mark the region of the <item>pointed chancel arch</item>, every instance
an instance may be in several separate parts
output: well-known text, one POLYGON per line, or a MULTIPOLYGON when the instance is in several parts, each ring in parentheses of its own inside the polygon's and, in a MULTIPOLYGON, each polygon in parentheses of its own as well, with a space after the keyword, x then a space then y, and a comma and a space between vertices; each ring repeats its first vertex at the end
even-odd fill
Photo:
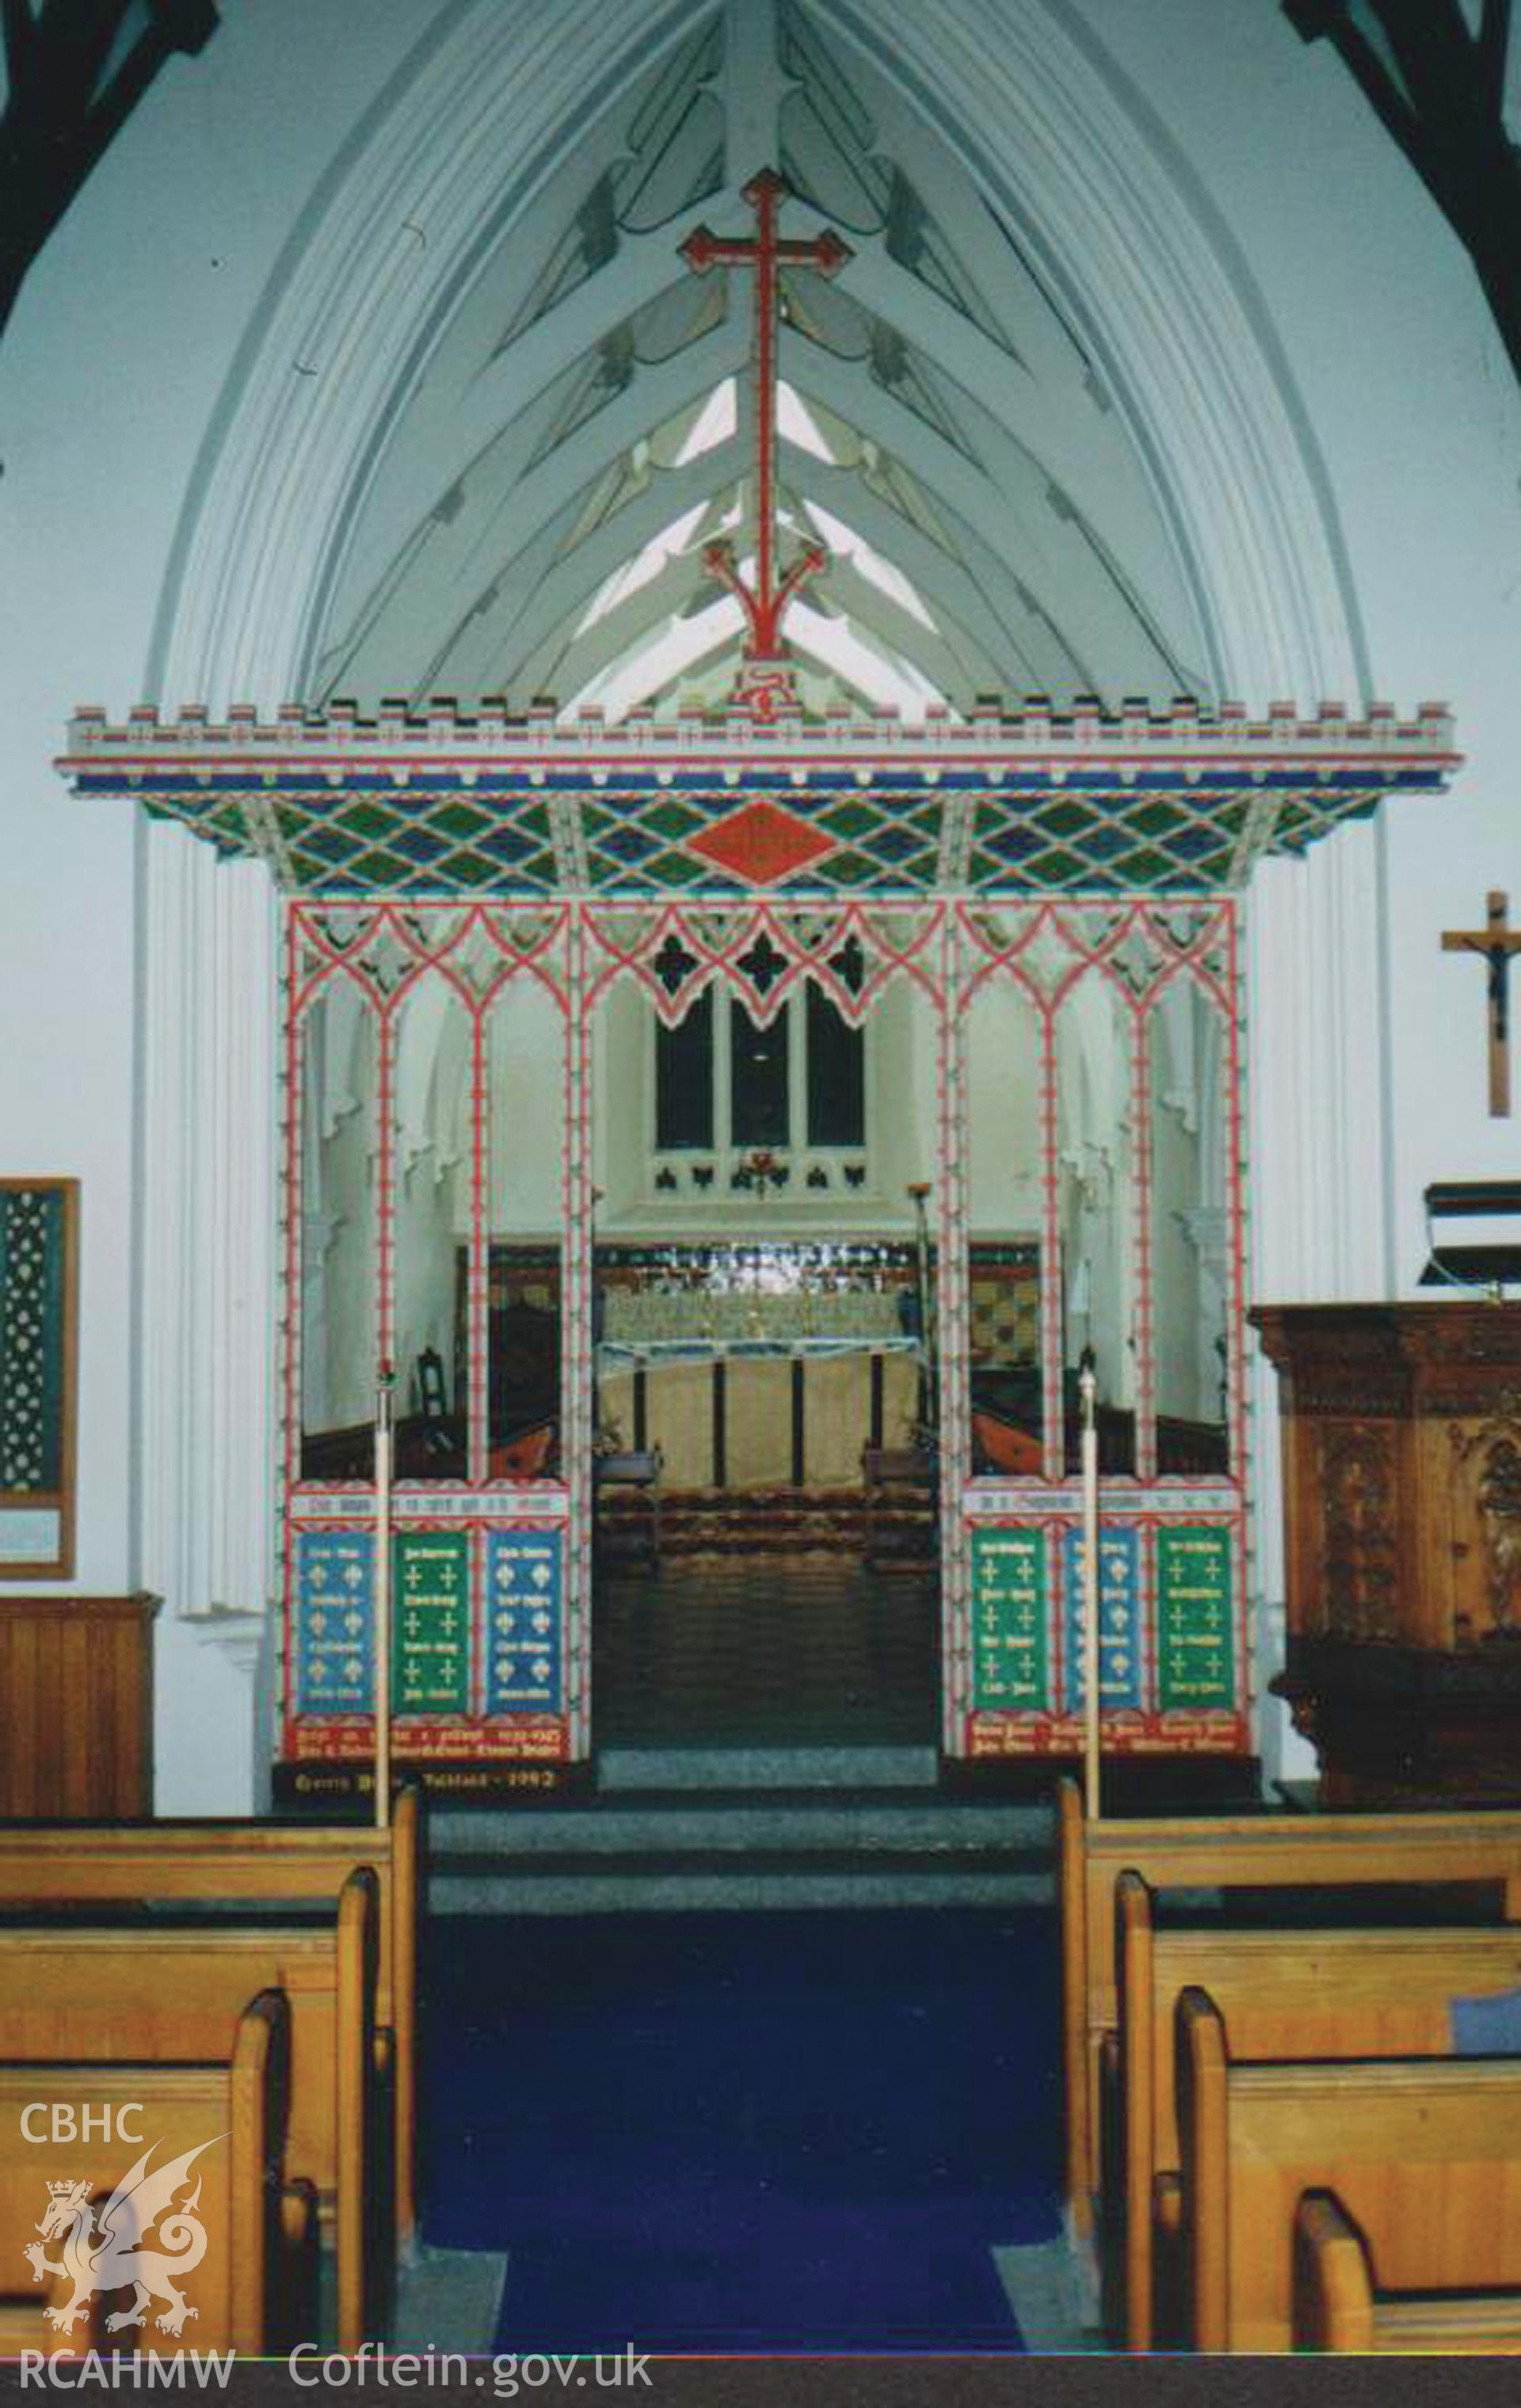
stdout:
MULTIPOLYGON (((782 427, 782 509, 792 539, 829 537, 815 509, 862 540, 797 618, 803 699, 969 703, 982 691, 1239 695, 1250 704, 1367 691, 1333 512, 1293 380, 1226 232, 1115 69, 1058 0, 951 0, 912 22, 882 1, 564 0, 548 43, 537 13, 456 0, 440 10, 315 197, 250 330, 194 478, 155 636, 151 683, 159 699, 209 708, 440 691, 712 702, 727 692, 739 621, 703 568, 702 546, 725 533, 744 558, 750 449, 742 402, 728 431, 717 395, 742 380, 747 330, 717 282, 686 275, 677 246, 696 221, 729 226, 740 184, 769 155, 800 192, 789 224, 839 223, 854 259, 835 286, 789 294, 782 369, 803 415, 782 427), (674 527, 650 576, 632 572, 674 527)), ((145 1274, 145 1421, 151 1431, 187 1422, 181 1363, 193 1326, 250 1326, 244 1359, 224 1349, 197 1388, 197 1422, 247 1435, 220 1490, 156 1441, 146 1452, 145 1559, 185 1558, 177 1594, 267 1595, 268 1484, 244 1398, 268 1395, 273 1270, 261 1254, 255 1311, 217 1289, 209 1229, 195 1247, 156 1243, 145 1274), (244 1570, 202 1577, 225 1491, 236 1489, 244 1570)), ((250 1158, 240 1195, 270 1192, 273 1141, 236 1120, 242 1022, 201 1023, 192 1071, 158 1077, 147 1102, 145 1227, 199 1226, 206 1158, 250 1158)), ((1291 1184, 1316 1162, 1324 1123, 1358 1131, 1378 1156, 1376 955, 1342 937, 1339 957, 1370 965, 1260 1098, 1272 1176, 1291 1184)), ((154 942, 144 1044, 155 1059, 180 1060, 178 980, 229 910, 227 873, 180 862, 170 831, 149 839, 146 905, 154 942)), ((249 942, 274 993, 272 918, 239 884, 249 942)), ((1344 910, 1330 864, 1313 889, 1344 910)))

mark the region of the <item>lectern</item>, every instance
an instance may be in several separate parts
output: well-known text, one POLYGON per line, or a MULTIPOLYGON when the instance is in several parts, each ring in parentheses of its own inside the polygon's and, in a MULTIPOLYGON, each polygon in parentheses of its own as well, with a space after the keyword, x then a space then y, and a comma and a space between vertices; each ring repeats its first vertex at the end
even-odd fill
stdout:
POLYGON ((1402 1304, 1258 1308, 1250 1315, 1279 1374, 1283 1412, 1287 1622, 1286 1668, 1272 1684, 1318 1751, 1325 1806, 1521 1800, 1521 1306, 1469 1299, 1402 1304))

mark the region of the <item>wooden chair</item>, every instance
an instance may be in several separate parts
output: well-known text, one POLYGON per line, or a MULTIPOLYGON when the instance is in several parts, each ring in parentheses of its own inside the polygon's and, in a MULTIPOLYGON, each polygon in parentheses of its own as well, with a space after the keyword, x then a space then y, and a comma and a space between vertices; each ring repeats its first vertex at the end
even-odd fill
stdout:
POLYGON ((906 1507, 921 1513, 933 1512, 938 1493, 939 1457, 926 1447, 879 1448, 867 1445, 861 1453, 866 1520, 864 1558, 868 1570, 891 1570, 918 1559, 891 1545, 888 1516, 906 1507))
POLYGON ((1385 2286, 1398 2292, 1462 2284, 1474 2289, 1521 2288, 1521 2059, 1399 2059, 1236 2063, 1223 2015, 1206 1991, 1185 1990, 1177 2006, 1177 2071, 1187 2339, 1198 2350, 1277 2353, 1293 2346, 1295 2215, 1306 2190, 1333 2191, 1363 2232, 1385 2286))
MULTIPOLYGON (((0 2157, 0 2229, 20 2238, 43 2225, 37 2253, 55 2268, 65 2266, 71 2234, 81 2219, 107 2203, 147 2147, 151 2149, 149 2173, 194 2152, 186 2181, 199 2186, 189 2248, 204 2231, 205 2249, 177 2280, 172 2260, 180 2243, 165 2243, 165 2283, 137 2283, 143 2323, 109 2331, 109 2318, 126 2308, 85 2292, 78 2316, 62 2329, 49 2323, 47 2347, 79 2347, 92 2327, 122 2347, 165 2348, 169 2344, 255 2356, 286 2348, 294 2338, 289 2278, 303 2223, 299 2200, 286 2200, 283 2150, 287 2106, 288 2014, 280 1994, 264 1991, 244 2009, 227 2058, 192 2066, 135 2062, 104 2065, 59 2060, 0 2065, 0 2128, 11 2137, 0 2157), (38 2097, 70 2106, 77 2137, 23 2145, 13 2138, 38 2097), (130 2112, 143 2144, 118 2137, 118 2120, 130 2112)), ((79 2287, 53 2280, 54 2315, 67 2317, 79 2287)), ((134 2284, 132 2272, 113 2267, 112 2293, 134 2284)))
POLYGON ((1139 1875, 1126 1871, 1115 1886, 1120 2021, 1101 2060, 1105 2171, 1102 2220, 1110 2327, 1134 2351, 1171 2339, 1153 2292, 1177 2228, 1179 2145, 1174 2078, 1176 2000, 1190 1986, 1205 1986, 1225 2018, 1233 2061, 1446 2056, 1451 2048, 1450 2003, 1454 1997, 1503 1994, 1521 1985, 1521 1928, 1240 1928, 1212 1922, 1198 1929, 1156 1929, 1152 1892, 1139 1875))
POLYGON ((971 1416, 976 1472, 988 1470, 997 1475, 1012 1477, 1040 1477, 1044 1459, 1043 1440, 1040 1433, 1012 1423, 991 1412, 973 1410, 971 1416))
POLYGON ((489 1475, 492 1480, 531 1481, 547 1475, 558 1443, 558 1423, 547 1420, 491 1446, 489 1456, 489 1475))
POLYGON ((661 1483, 664 1467, 662 1451, 657 1448, 614 1451, 594 1456, 594 1505, 619 1493, 629 1500, 627 1508, 615 1513, 596 1512, 596 1532, 599 1547, 617 1544, 624 1560, 636 1562, 652 1572, 658 1570, 661 1559, 661 1483))
POLYGON ((1117 2018, 1113 1895, 1120 1873, 1132 1868, 1155 1888, 1302 1888, 1318 1885, 1417 1887, 1468 1882, 1493 1892, 1497 1911, 1508 1921, 1521 1921, 1521 1813, 1310 1815, 1295 1814, 1133 1818, 1087 1825, 1076 1784, 1065 1779, 1058 1786, 1058 1879, 1061 1928, 1067 2213, 1074 2232, 1089 2235, 1099 2178, 1099 2053, 1117 2018))
POLYGON ((417 1950, 423 1842, 421 1793, 413 1786, 398 1793, 388 1830, 366 1827, 205 1820, 133 1824, 0 1827, 0 1908, 89 1905, 108 1900, 280 1905, 312 1900, 335 1904, 352 1870, 368 1865, 375 1873, 379 1919, 375 2057, 382 2086, 389 2085, 394 2102, 393 2172, 397 2245, 408 2249, 416 2230, 417 1950))
POLYGON ((348 1875, 331 1927, 285 1928, 215 1921, 166 1928, 158 1919, 128 1927, 15 1927, 0 1929, 0 2059, 36 2063, 63 2057, 81 2062, 208 2060, 231 2053, 244 2002, 262 1989, 280 1990, 290 2018, 286 2158, 287 2177, 309 2180, 336 2260, 337 2347, 350 2353, 382 2331, 395 2243, 390 2201, 377 2200, 374 2172, 381 2140, 381 2103, 374 2051, 378 1910, 376 1875, 365 1867, 348 1875))

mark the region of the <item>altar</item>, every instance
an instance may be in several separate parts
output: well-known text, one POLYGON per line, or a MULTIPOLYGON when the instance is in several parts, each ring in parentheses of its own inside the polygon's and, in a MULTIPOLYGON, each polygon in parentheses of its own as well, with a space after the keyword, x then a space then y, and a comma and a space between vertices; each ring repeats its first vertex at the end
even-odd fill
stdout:
POLYGON ((913 1252, 899 1244, 859 1241, 845 1246, 775 1243, 660 1250, 652 1262, 627 1247, 605 1257, 598 1314, 597 1403, 600 1425, 613 1442, 660 1450, 665 1482, 671 1489, 844 1489, 861 1484, 863 1450, 911 1445, 924 1421, 926 1356, 917 1332, 920 1303, 913 1252))

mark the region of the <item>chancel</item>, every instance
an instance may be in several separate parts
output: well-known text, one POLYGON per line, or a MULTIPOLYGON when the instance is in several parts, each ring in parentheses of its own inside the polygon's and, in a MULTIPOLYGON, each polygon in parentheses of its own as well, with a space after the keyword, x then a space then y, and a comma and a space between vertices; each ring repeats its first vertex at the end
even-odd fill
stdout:
MULTIPOLYGON (((208 2186, 204 2340, 747 2352, 1054 2347, 1102 2305, 1108 2344, 1256 2347, 1411 2330, 1410 2292, 1457 2347, 1508 2331, 1506 2249, 1455 2253, 1493 2161, 1521 2176, 1514 2076, 1430 2064, 1514 1985, 1521 1767, 1521 1341, 1492 1258, 1507 1200, 1517 436, 1509 283, 1433 146, 1457 122, 1509 158, 1508 12, 1448 1, 1394 108, 1365 27, 1399 10, 955 0, 905 17, 880 0, 561 0, 506 13, 486 0, 232 0, 142 47, 122 0, 89 0, 104 79, 66 179, 30 196, 0 360, 20 621, 0 662, 11 873, 0 887, 0 996, 14 1048, 0 1217, 0 1752, 25 1845, 0 1839, 0 2061, 92 2100, 257 2100, 208 2186), (1375 2181, 1399 2157, 1443 2207, 1389 2227, 1375 2181), (242 2275, 211 2224, 283 2212, 242 2275), (1421 1878, 1377 1936, 1344 1892, 1421 1878), (1177 1888, 1222 1898, 1208 1933, 1169 1928, 1177 1888), (1238 1929, 1233 1887, 1284 1899, 1281 1920, 1238 1929), (1350 2064, 1394 2049, 1398 2112, 1350 2064), (1488 1266, 1461 1297, 1464 1210, 1488 1266), (1287 2200, 1227 2141, 1251 2128, 1287 2200)), ((33 0, 4 16, 15 158, 46 160, 76 7, 33 0)), ((57 2329, 61 2261, 0 2284, 0 2346, 57 2329)), ((77 2221, 125 2174, 99 2154, 43 2170, 77 2221)), ((43 2208, 0 2145, 0 2197, 35 2229, 43 2208)))

